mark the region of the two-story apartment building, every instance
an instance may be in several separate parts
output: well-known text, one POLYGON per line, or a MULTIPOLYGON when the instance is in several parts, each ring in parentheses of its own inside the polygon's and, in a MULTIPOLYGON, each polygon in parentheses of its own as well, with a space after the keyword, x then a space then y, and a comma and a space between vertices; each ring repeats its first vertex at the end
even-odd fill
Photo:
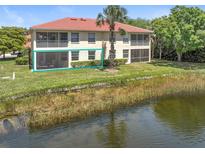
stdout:
MULTIPOLYGON (((109 27, 107 24, 100 26, 96 26, 96 19, 80 18, 64 18, 58 20, 38 25, 31 27, 32 35, 32 51, 41 51, 34 54, 36 62, 34 68, 35 69, 43 69, 71 67, 71 61, 78 61, 99 60, 101 57, 101 53, 96 49, 105 48, 105 60, 109 57, 110 44, 109 37, 109 27), (64 51, 68 50, 68 52, 53 52, 58 50, 64 51), (81 49, 89 49, 87 50, 79 50, 81 49), (73 50, 69 52, 70 48, 73 50)), ((150 50, 150 35, 152 31, 117 22, 116 21, 115 32, 115 58, 119 59, 124 58, 128 59, 127 63, 138 62, 149 62, 151 57, 150 50), (126 30, 126 35, 120 35, 119 30, 120 28, 126 30)))

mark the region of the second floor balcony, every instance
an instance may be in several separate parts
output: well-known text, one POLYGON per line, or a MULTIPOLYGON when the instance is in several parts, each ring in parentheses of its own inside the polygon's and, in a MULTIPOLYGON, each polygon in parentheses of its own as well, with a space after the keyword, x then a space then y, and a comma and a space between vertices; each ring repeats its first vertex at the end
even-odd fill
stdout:
POLYGON ((149 46, 149 41, 147 40, 148 41, 143 41, 131 40, 131 46, 149 46))
POLYGON ((53 40, 55 41, 51 41, 45 40, 47 41, 41 40, 37 40, 36 43, 36 47, 39 48, 48 48, 52 47, 50 48, 55 47, 68 47, 68 41, 59 41, 53 40))

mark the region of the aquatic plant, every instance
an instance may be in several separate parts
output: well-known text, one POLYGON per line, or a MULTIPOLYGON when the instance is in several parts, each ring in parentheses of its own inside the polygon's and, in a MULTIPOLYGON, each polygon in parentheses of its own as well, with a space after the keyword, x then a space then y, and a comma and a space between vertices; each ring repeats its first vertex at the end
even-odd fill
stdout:
POLYGON ((53 126, 60 123, 71 121, 77 119, 82 119, 92 115, 96 115, 103 112, 111 112, 116 109, 120 107, 133 105, 148 99, 155 98, 166 95, 170 95, 178 93, 191 93, 203 91, 205 90, 205 74, 192 74, 188 73, 190 74, 186 74, 175 76, 159 77, 141 80, 134 80, 120 85, 116 85, 108 88, 90 88, 86 89, 76 92, 69 92, 65 94, 52 94, 44 96, 34 97, 25 98, 21 100, 17 100, 13 102, 8 102, 0 104, 1 117, 8 115, 21 115, 27 113, 29 114, 28 125, 32 128, 41 128, 53 126))

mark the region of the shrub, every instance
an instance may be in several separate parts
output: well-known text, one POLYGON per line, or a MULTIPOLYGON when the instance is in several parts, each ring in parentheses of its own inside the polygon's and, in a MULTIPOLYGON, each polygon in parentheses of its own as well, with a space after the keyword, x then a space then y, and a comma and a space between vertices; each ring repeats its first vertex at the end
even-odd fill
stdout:
POLYGON ((115 66, 124 65, 127 61, 128 60, 124 58, 122 59, 114 59, 115 66))
POLYGON ((104 61, 104 66, 109 66, 110 64, 110 60, 106 59, 104 61))
MULTIPOLYGON (((99 60, 96 60, 92 61, 81 61, 71 62, 72 67, 74 68, 88 66, 96 66, 101 64, 101 61, 99 60)), ((125 64, 127 61, 127 59, 114 59, 114 66, 117 66, 125 64)), ((106 60, 108 59, 104 60, 104 66, 109 66, 110 64, 110 60, 106 60)))
POLYGON ((27 48, 25 48, 21 50, 22 54, 22 56, 28 56, 29 52, 29 49, 27 48))
POLYGON ((93 61, 81 61, 71 62, 71 64, 73 68, 80 67, 89 66, 93 66, 100 65, 101 61, 99 60, 95 60, 93 61))
POLYGON ((28 58, 29 57, 18 57, 18 59, 17 57, 15 61, 16 65, 27 65, 29 61, 28 58))
MULTIPOLYGON (((127 61, 128 60, 124 58, 122 59, 114 59, 114 66, 124 65, 127 61)), ((109 66, 110 64, 110 60, 106 60, 108 59, 104 60, 104 66, 109 66)))

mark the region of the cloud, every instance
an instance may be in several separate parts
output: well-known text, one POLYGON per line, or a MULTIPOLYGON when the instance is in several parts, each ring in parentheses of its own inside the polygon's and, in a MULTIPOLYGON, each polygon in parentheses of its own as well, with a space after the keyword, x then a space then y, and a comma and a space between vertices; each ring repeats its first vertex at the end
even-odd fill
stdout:
POLYGON ((7 7, 3 7, 3 10, 5 14, 5 18, 10 21, 12 21, 13 24, 11 25, 22 26, 24 23, 24 19, 19 15, 13 11, 9 10, 7 7))

